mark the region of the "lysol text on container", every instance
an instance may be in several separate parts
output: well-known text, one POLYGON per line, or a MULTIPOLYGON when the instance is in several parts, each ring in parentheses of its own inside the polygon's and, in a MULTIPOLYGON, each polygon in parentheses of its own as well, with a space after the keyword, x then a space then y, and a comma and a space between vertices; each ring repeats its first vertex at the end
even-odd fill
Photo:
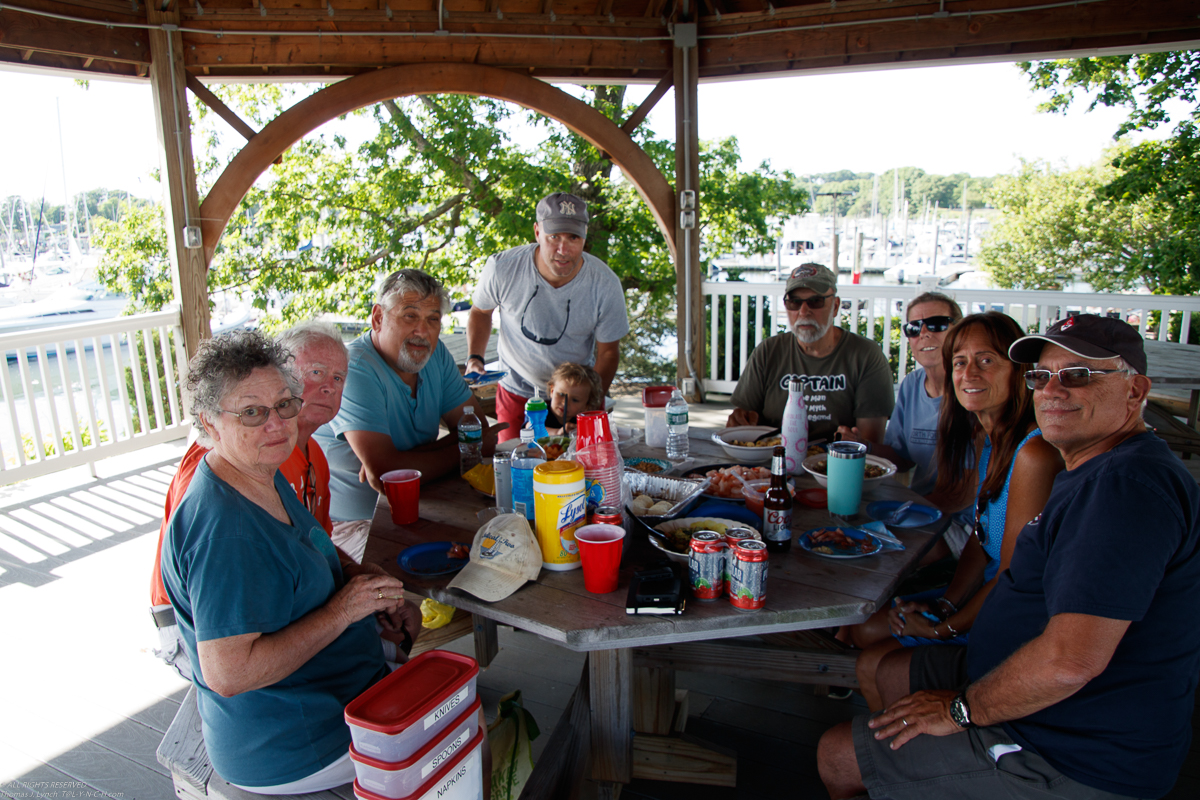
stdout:
POLYGON ((765 605, 768 558, 765 542, 755 540, 741 541, 731 549, 729 556, 731 562, 729 595, 730 603, 740 611, 757 611, 765 605))
POLYGON ((713 601, 724 594, 726 563, 728 545, 721 533, 706 530, 697 532, 692 535, 689 550, 689 578, 694 598, 701 601, 713 601))

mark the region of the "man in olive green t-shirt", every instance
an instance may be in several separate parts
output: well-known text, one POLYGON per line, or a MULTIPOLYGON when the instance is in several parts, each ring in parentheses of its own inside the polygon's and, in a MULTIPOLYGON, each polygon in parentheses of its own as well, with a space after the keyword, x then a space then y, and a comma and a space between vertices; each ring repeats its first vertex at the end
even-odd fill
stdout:
POLYGON ((753 352, 731 398, 734 408, 726 425, 780 425, 788 394, 788 383, 794 375, 803 379, 808 412, 809 440, 832 440, 840 427, 857 428, 857 440, 882 443, 886 422, 895 404, 891 368, 877 343, 835 326, 840 303, 836 294, 836 275, 823 265, 808 263, 793 269, 786 286, 785 299, 790 330, 763 341, 753 352))

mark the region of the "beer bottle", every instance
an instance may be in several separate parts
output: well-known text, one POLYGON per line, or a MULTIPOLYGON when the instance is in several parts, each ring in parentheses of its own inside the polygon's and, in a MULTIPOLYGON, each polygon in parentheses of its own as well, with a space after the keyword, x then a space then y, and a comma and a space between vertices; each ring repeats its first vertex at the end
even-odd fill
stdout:
POLYGON ((764 499, 764 516, 763 537, 769 552, 776 553, 784 553, 789 552, 792 544, 792 517, 793 499, 787 483, 786 450, 783 446, 776 446, 773 451, 771 466, 771 482, 764 499))

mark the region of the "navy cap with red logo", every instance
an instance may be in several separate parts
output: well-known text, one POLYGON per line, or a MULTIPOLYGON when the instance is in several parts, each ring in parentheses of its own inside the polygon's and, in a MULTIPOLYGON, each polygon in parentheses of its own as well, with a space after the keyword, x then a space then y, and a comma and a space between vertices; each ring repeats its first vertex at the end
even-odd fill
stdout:
POLYGON ((1143 341, 1136 328, 1121 320, 1094 315, 1077 315, 1057 322, 1044 334, 1033 334, 1017 340, 1009 348, 1009 358, 1018 363, 1037 363, 1045 343, 1055 344, 1072 353, 1087 359, 1101 359, 1122 358, 1140 374, 1146 375, 1147 363, 1143 341))

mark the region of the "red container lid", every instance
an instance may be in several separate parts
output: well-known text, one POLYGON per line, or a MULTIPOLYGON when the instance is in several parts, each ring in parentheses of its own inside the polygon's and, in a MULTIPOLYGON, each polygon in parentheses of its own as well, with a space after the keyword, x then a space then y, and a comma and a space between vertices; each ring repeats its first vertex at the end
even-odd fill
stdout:
POLYGON ((675 386, 652 386, 644 388, 642 392, 642 398, 643 406, 649 408, 665 407, 669 401, 675 389, 675 386))
MULTIPOLYGON (((452 758, 448 763, 421 785, 417 791, 402 800, 421 797, 448 777, 452 771, 457 769, 461 763, 465 759, 481 745, 483 737, 487 735, 481 726, 472 746, 463 749, 452 758)), ((365 800, 390 800, 383 796, 362 787, 356 777, 352 786, 356 797, 365 800)))
POLYGON ((351 743, 350 750, 351 760, 365 764, 379 770, 397 772, 410 768, 428 755, 436 746, 440 744, 444 735, 457 728, 468 716, 477 716, 481 705, 481 699, 477 696, 474 702, 458 716, 452 724, 442 733, 432 738, 421 748, 415 753, 403 761, 397 762, 388 762, 360 753, 351 743))
POLYGON ((388 734, 396 734, 419 721, 478 673, 478 663, 472 658, 447 651, 431 650, 412 659, 354 699, 345 709, 346 722, 366 729, 388 734))

